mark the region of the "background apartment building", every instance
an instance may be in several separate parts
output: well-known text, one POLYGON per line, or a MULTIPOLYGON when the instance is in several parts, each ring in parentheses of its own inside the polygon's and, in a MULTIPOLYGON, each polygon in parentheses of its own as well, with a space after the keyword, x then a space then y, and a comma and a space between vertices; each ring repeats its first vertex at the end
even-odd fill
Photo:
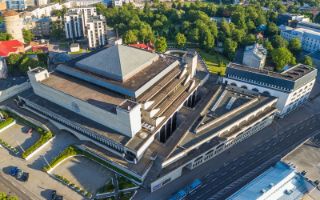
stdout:
POLYGON ((106 37, 105 18, 101 15, 97 15, 96 8, 94 7, 89 7, 85 8, 78 8, 70 9, 67 15, 66 14, 64 19, 65 23, 65 31, 67 39, 76 39, 84 37, 88 39, 88 44, 89 48, 95 48, 99 46, 102 46, 106 44, 106 37))
POLYGON ((314 52, 318 50, 320 50, 320 28, 318 29, 317 30, 318 25, 316 24, 311 23, 307 23, 303 22, 305 23, 298 23, 297 28, 293 28, 286 26, 280 26, 281 34, 282 37, 289 41, 294 38, 299 38, 301 42, 303 50, 309 52, 314 52))
POLYGON ((25 10, 27 7, 26 0, 8 0, 6 1, 7 7, 7 9, 10 10, 25 10))

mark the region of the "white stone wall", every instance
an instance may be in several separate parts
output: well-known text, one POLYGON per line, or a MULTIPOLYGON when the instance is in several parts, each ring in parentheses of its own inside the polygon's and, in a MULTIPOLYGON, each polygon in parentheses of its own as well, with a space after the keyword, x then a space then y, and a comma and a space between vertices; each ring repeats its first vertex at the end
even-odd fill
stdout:
POLYGON ((279 111, 279 116, 287 114, 288 111, 290 111, 293 102, 297 101, 297 96, 299 96, 299 99, 307 99, 312 89, 315 82, 315 80, 310 81, 310 82, 294 91, 289 93, 283 92, 269 88, 259 86, 250 84, 248 83, 235 80, 224 77, 223 79, 223 83, 227 83, 229 85, 234 84, 238 87, 245 87, 250 90, 258 89, 259 93, 268 92, 270 95, 278 98, 277 105, 278 106, 276 106, 279 111), (307 85, 307 89, 305 91, 304 89, 307 85), (303 90, 300 92, 298 91, 303 90))
POLYGON ((132 137, 141 129, 141 115, 139 105, 131 110, 133 112, 121 112, 115 114, 99 108, 95 106, 81 100, 73 97, 67 94, 61 92, 42 84, 37 82, 31 81, 32 86, 34 91, 37 95, 74 112, 112 129, 116 130, 125 135, 132 137))

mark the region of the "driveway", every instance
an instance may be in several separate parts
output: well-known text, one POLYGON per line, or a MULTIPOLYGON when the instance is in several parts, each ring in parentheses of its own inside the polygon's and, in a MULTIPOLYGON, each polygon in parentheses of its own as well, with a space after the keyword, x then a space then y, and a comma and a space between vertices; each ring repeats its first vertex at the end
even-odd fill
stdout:
POLYGON ((38 169, 40 170, 49 162, 54 158, 60 154, 65 148, 73 144, 77 144, 81 141, 78 139, 70 133, 65 131, 61 131, 57 133, 55 133, 56 135, 54 139, 46 146, 29 160, 28 161, 28 166, 34 169, 38 169))
POLYGON ((92 161, 85 157, 81 156, 76 156, 78 157, 73 157, 65 161, 56 168, 52 173, 60 175, 66 178, 73 183, 78 186, 92 193, 94 193, 111 179, 114 173, 110 171, 96 162, 92 161))

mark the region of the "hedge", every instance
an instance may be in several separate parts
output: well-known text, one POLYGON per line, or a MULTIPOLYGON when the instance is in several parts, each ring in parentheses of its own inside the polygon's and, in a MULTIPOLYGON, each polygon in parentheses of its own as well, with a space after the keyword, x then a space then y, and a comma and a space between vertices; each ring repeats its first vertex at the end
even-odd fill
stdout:
POLYGON ((10 117, 9 117, 5 119, 5 121, 0 122, 0 129, 4 128, 14 122, 14 118, 10 117))
POLYGON ((73 146, 70 146, 65 149, 56 157, 50 162, 50 166, 48 166, 48 165, 43 168, 46 171, 50 170, 52 166, 53 167, 56 166, 58 163, 67 158, 71 156, 77 155, 81 153, 80 152, 78 149, 73 146))
MULTIPOLYGON (((22 158, 26 158, 28 156, 48 141, 53 137, 53 133, 50 131, 44 130, 43 128, 39 127, 27 120, 14 113, 13 112, 0 110, 1 111, 3 115, 11 116, 12 118, 17 120, 28 126, 33 128, 34 129, 41 135, 39 140, 35 142, 32 146, 25 150, 22 154, 22 158)), ((1 123, 0 126, 1 128, 1 123)))
POLYGON ((90 198, 92 197, 92 194, 89 192, 83 189, 82 189, 78 186, 77 186, 66 178, 62 176, 55 174, 54 175, 55 179, 56 179, 62 183, 66 185, 70 188, 83 196, 90 198))
POLYGON ((136 185, 132 183, 132 182, 121 176, 119 177, 118 178, 118 182, 119 190, 121 190, 129 188, 135 187, 136 185))

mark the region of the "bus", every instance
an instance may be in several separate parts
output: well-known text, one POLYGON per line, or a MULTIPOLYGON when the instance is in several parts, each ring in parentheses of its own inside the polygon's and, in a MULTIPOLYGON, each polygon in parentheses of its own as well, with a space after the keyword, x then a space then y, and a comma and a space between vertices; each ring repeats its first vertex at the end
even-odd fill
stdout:
POLYGON ((193 182, 177 192, 178 193, 173 194, 169 199, 170 200, 181 200, 185 199, 186 196, 187 198, 187 195, 194 191, 202 185, 202 183, 200 179, 195 179, 193 182))

